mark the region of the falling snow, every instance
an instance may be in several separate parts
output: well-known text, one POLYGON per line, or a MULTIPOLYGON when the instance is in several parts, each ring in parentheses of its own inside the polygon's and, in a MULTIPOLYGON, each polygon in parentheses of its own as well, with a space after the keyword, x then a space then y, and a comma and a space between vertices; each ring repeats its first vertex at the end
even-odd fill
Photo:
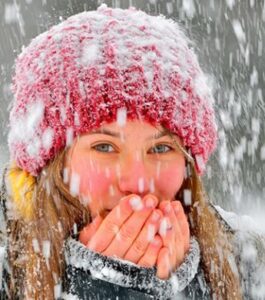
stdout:
MULTIPOLYGON (((265 1, 240 1, 230 0, 222 1, 212 0, 208 2, 190 0, 180 1, 134 0, 136 1, 112 1, 112 6, 135 6, 157 15, 161 13, 179 21, 195 41, 199 59, 209 76, 209 83, 215 94, 215 108, 217 113, 219 142, 217 150, 211 159, 203 178, 210 201, 235 212, 229 213, 219 207, 219 211, 233 228, 247 232, 252 230, 264 234, 264 219, 265 203, 264 199, 265 175, 264 93, 265 67, 264 63, 265 17, 265 1)), ((0 30, 1 41, 0 52, 1 58, 0 69, 2 81, 0 85, 0 118, 1 122, 0 143, 0 174, 9 157, 7 144, 17 140, 26 144, 25 150, 31 159, 37 157, 41 150, 50 151, 55 135, 53 124, 48 126, 41 136, 34 129, 41 127, 45 111, 42 101, 29 105, 26 111, 18 110, 14 120, 14 131, 7 142, 8 117, 13 96, 10 89, 15 58, 33 37, 69 15, 97 6, 103 1, 79 1, 77 6, 73 0, 66 1, 65 6, 59 10, 56 2, 24 0, 17 0, 10 3, 0 3, 0 13, 2 22, 0 30)), ((94 60, 100 62, 104 59, 100 51, 101 43, 92 43, 85 41, 80 48, 80 56, 75 62, 88 68, 94 60)), ((138 178, 137 186, 139 194, 148 189, 151 193, 155 193, 157 187, 155 183, 161 178, 161 163, 157 162, 153 179, 138 178)), ((149 92, 153 88, 154 78, 154 63, 157 54, 151 51, 142 58, 149 92)), ((80 177, 74 173, 70 176, 69 169, 65 168, 63 172, 64 183, 69 185, 71 194, 76 197, 79 193, 80 177)), ((67 108, 63 105, 58 108, 58 117, 65 126, 66 146, 72 145, 74 137, 73 127, 67 127, 67 108)), ((46 260, 50 257, 51 245, 49 240, 39 241, 33 238, 32 247, 36 253, 42 252, 46 260)), ((258 256, 257 250, 252 244, 244 243, 242 250, 242 258, 249 263, 254 263, 258 256)), ((125 127, 127 120, 127 109, 121 108, 117 111, 116 122, 121 127, 125 127)), ((265 285, 251 287, 251 294, 254 299, 263 299, 265 295, 265 285)), ((66 299, 78 299, 75 295, 62 293, 62 286, 57 283, 54 287, 54 296, 66 299)), ((141 199, 134 197, 130 202, 133 209, 138 212, 143 206, 141 199)), ((46 59, 44 50, 36 62, 39 72, 43 70, 46 59)), ((187 206, 191 203, 192 195, 190 189, 184 189, 184 201, 187 206)), ((265 282, 265 272, 263 268, 253 275, 257 281, 265 282)), ((127 67, 130 63, 130 58, 124 49, 119 58, 127 67)), ((195 84, 199 95, 204 95, 204 86, 199 77, 195 84)), ((167 219, 163 219, 159 231, 164 236, 169 226, 167 219)), ((25 69, 25 76, 33 85, 37 75, 25 69)), ((82 115, 75 111, 74 118, 75 127, 82 125, 82 115)), ((99 276, 120 276, 114 272, 104 268, 99 276)), ((78 92, 85 97, 86 93, 84 82, 80 81, 78 85, 78 92)), ((148 227, 147 239, 151 241, 155 235, 153 226, 148 227)), ((203 158, 199 155, 195 156, 197 166, 204 168, 203 158)), ((163 69, 164 74, 178 66, 170 66, 166 60, 163 69)), ((59 33, 53 36, 59 46, 63 38, 59 33)), ((71 103, 71 94, 65 90, 67 107, 71 103)), ((116 164, 115 173, 119 179, 121 175, 120 164, 116 164)), ((113 197, 116 191, 114 186, 110 184, 108 192, 113 197)), ((229 257, 229 265, 236 272, 235 261, 229 257)), ((168 82, 163 82, 164 95, 168 95, 168 82)), ((105 167, 105 178, 111 178, 110 168, 105 167)), ((81 197, 80 201, 85 205, 91 202, 89 198, 81 197)), ((4 260, 4 248, 0 246, 0 261, 4 260)), ((180 67, 188 65, 188 61, 184 59, 179 61, 180 67)), ((199 276, 200 289, 205 289, 205 284, 199 276)), ((148 46, 152 42, 143 40, 142 46, 148 46)), ((52 192, 47 181, 44 185, 47 191, 52 192)), ((97 80, 98 86, 103 89, 103 81, 97 80)), ((178 281, 173 275, 172 280, 176 279, 174 285, 178 286, 178 281)), ((58 227, 62 232, 62 224, 58 223, 58 227)), ((0 267, 0 283, 3 271, 0 267)), ((183 91, 182 98, 187 96, 183 91)), ((246 274, 248 269, 242 269, 246 274)), ((123 41, 119 46, 124 47, 123 41)), ((73 228, 77 233, 77 226, 73 228)), ((132 81, 138 80, 132 77, 132 81)))

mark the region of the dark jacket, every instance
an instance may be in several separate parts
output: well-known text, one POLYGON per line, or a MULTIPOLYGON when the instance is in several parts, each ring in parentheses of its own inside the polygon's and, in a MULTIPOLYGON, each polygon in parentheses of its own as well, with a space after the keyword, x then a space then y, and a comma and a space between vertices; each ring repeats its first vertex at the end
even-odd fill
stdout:
POLYGON ((198 244, 194 238, 191 241, 191 245, 190 250, 181 266, 177 270, 168 280, 161 280, 155 276, 155 268, 149 269, 140 267, 134 264, 122 260, 106 257, 91 251, 73 238, 69 238, 65 244, 66 273, 63 283, 63 288, 64 294, 62 298, 67 298, 67 295, 76 296, 80 299, 139 299, 210 299, 210 292, 204 279, 203 273, 199 265, 199 251, 198 244))

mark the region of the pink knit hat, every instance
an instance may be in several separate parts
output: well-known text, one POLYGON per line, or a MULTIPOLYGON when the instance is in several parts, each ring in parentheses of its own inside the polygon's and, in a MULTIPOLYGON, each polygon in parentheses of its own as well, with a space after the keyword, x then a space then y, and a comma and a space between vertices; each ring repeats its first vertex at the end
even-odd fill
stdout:
POLYGON ((21 168, 36 176, 41 170, 61 149, 70 144, 75 136, 100 126, 104 123, 117 120, 117 112, 124 111, 129 119, 141 118, 154 125, 160 124, 179 136, 190 150, 195 159, 198 172, 202 173, 209 155, 215 149, 217 134, 213 105, 213 98, 205 76, 200 68, 195 54, 188 45, 189 41, 176 23, 162 16, 151 16, 134 8, 124 10, 109 8, 104 3, 95 11, 83 12, 72 17, 35 38, 23 51, 17 59, 13 84, 14 100, 10 116, 10 129, 8 140, 11 156, 21 168))

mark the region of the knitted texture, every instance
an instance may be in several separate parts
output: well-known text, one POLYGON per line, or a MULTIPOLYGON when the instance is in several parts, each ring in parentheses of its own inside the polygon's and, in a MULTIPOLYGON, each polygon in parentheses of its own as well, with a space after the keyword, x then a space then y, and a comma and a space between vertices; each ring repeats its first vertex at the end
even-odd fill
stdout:
POLYGON ((190 248, 182 263, 175 272, 173 272, 168 280, 162 280, 156 277, 156 268, 144 268, 128 261, 112 257, 107 257, 92 251, 79 242, 70 237, 65 242, 64 253, 66 265, 71 265, 77 268, 81 268, 85 270, 89 270, 93 277, 126 287, 131 288, 136 288, 142 290, 146 289, 152 291, 154 295, 157 295, 158 299, 173 299, 176 295, 187 287, 196 275, 198 269, 200 258, 200 251, 198 241, 193 237, 191 237, 190 248))
POLYGON ((155 125, 161 125, 178 135, 195 158, 197 170, 202 173, 209 156, 216 146, 217 131, 213 107, 213 98, 205 76, 199 66, 197 58, 189 44, 190 42, 176 23, 162 16, 151 16, 134 8, 124 10, 110 8, 103 4, 95 11, 84 12, 73 16, 33 39, 29 46, 24 49, 17 59, 12 89, 15 97, 10 114, 10 129, 8 139, 11 157, 23 169, 36 176, 42 169, 60 150, 69 145, 76 136, 96 128, 103 124, 119 120, 119 115, 132 119, 140 119, 155 125))

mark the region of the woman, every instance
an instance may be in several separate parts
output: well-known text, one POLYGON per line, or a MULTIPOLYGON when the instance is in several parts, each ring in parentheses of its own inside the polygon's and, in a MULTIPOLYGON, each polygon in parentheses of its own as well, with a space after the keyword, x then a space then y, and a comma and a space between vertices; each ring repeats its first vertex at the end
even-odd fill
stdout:
POLYGON ((5 172, 1 200, 6 219, 7 262, 4 267, 4 283, 2 289, 10 298, 35 299, 71 298, 88 299, 137 299, 167 299, 179 297, 206 299, 213 297, 220 299, 240 299, 251 294, 237 253, 240 246, 236 234, 207 200, 199 177, 203 172, 207 161, 216 144, 216 128, 211 90, 186 37, 176 23, 161 16, 153 17, 132 8, 126 10, 109 8, 102 4, 97 11, 86 12, 72 17, 34 39, 17 59, 13 87, 15 99, 10 116, 9 144, 11 161, 5 172))

